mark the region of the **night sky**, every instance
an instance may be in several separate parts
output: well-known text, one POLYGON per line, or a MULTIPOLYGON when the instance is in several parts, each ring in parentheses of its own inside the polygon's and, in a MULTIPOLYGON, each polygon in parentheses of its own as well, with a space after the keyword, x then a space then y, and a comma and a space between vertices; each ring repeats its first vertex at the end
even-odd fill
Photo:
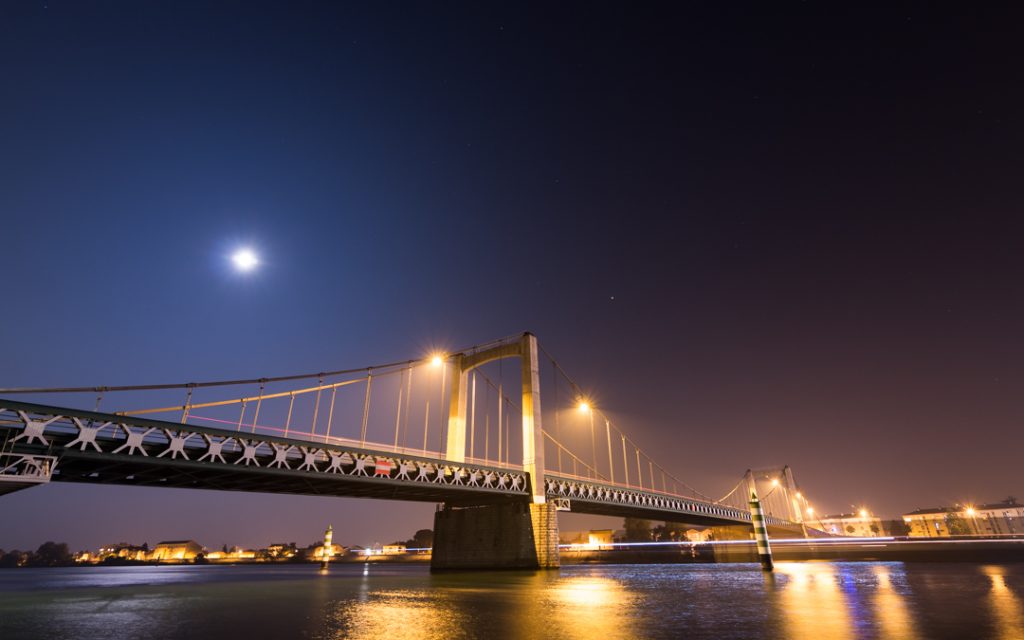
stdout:
MULTIPOLYGON (((615 5, 552 3, 360 3, 47 2, 0 4, 0 226, 4 311, 0 317, 0 386, 110 385, 278 375, 352 367, 423 356, 431 346, 457 347, 529 330, 595 395, 601 407, 676 474, 708 493, 722 495, 748 467, 789 464, 821 514, 863 505, 884 516, 962 501, 991 502, 1024 492, 1024 217, 1024 11, 991 5, 943 9, 923 3, 838 7, 833 3, 615 5), (244 278, 232 270, 227 256, 242 244, 256 248, 264 263, 244 278)), ((31 547, 52 538, 82 549, 109 542, 193 538, 209 546, 312 540, 332 521, 341 543, 391 542, 431 525, 431 504, 56 484, 0 497, 0 548, 31 547)), ((590 523, 577 515, 563 520, 563 530, 590 523)))

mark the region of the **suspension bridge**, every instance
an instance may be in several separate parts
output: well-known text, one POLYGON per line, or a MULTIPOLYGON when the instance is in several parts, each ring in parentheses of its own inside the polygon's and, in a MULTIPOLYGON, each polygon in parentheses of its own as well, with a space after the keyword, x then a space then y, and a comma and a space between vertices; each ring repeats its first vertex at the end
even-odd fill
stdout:
POLYGON ((530 333, 454 352, 360 368, 282 377, 159 385, 0 389, 0 397, 57 398, 61 405, 92 403, 90 410, 0 398, 0 494, 52 481, 370 498, 436 502, 434 568, 550 567, 558 565, 557 511, 682 522, 697 525, 752 525, 747 502, 752 491, 761 496, 767 526, 807 536, 809 507, 789 468, 746 472, 730 492, 718 500, 702 494, 664 468, 597 407, 530 333), (507 366, 507 359, 519 359, 519 367, 507 366))

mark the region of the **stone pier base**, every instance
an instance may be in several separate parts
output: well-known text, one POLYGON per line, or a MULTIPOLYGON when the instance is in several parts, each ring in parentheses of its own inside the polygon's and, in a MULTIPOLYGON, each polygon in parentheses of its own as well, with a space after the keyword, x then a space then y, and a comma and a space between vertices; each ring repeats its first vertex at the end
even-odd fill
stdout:
POLYGON ((558 539, 559 534, 556 510, 554 504, 535 504, 522 502, 458 507, 446 505, 435 513, 433 547, 431 565, 432 571, 457 570, 535 569, 559 567, 558 539))

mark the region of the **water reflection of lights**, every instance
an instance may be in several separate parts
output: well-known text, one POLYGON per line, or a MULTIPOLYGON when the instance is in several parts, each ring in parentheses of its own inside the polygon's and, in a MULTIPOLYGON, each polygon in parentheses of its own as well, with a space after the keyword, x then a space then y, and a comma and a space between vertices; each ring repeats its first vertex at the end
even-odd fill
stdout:
POLYGON ((877 592, 874 600, 876 615, 881 636, 887 638, 904 638, 911 640, 918 637, 914 627, 913 621, 904 598, 894 587, 892 581, 892 575, 887 566, 874 566, 873 572, 877 580, 877 592))
POLYGON ((602 578, 581 576, 557 581, 551 588, 549 599, 555 610, 544 618, 549 626, 553 620, 558 629, 539 630, 537 636, 550 636, 570 639, 575 638, 591 640, 595 638, 633 638, 629 613, 634 598, 618 581, 602 578))
POLYGON ((416 591, 387 591, 375 592, 367 600, 348 604, 333 615, 337 624, 336 638, 359 639, 419 640, 438 637, 443 629, 447 637, 460 637, 458 630, 466 627, 461 615, 447 598, 435 592, 416 591))
POLYGON ((1016 594, 1005 583, 1005 568, 996 566, 986 566, 981 568, 991 581, 991 588, 989 592, 989 606, 992 612, 997 633, 996 637, 1002 640, 1019 640, 1024 639, 1024 607, 1016 594))
POLYGON ((854 626, 843 594, 838 585, 835 565, 823 563, 793 563, 781 562, 776 564, 776 572, 786 577, 779 602, 781 616, 784 621, 788 639, 815 639, 826 638, 840 640, 854 637, 854 626))
POLYGON ((564 604, 580 606, 597 607, 615 603, 615 591, 620 590, 618 584, 611 580, 594 578, 582 578, 564 582, 557 586, 554 593, 557 600, 564 604))

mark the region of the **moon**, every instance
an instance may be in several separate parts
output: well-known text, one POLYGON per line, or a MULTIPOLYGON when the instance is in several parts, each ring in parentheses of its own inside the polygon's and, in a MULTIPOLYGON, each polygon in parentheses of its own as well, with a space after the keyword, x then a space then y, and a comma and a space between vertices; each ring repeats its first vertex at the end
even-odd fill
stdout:
POLYGON ((236 251, 230 258, 238 271, 247 272, 253 270, 259 263, 258 256, 250 249, 244 248, 236 251))

